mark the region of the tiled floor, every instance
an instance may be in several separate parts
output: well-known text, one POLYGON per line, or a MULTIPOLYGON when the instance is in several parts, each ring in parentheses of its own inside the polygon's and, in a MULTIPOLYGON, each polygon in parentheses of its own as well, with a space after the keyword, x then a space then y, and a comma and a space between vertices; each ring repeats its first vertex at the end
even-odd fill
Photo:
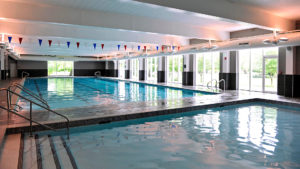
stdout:
MULTIPOLYGON (((6 128, 8 124, 7 121, 8 116, 6 111, 5 111, 1 109, 0 110, 0 146, 1 144, 1 140, 2 140, 5 133, 6 128)), ((21 79, 11 78, 13 79, 4 80, 0 80, 0 88, 7 88, 11 83, 16 82, 20 82, 21 79)), ((0 105, 5 107, 7 106, 6 101, 6 94, 3 90, 1 93, 0 91, 0 105)))
MULTIPOLYGON (((57 109, 56 111, 65 115, 73 122, 73 126, 79 125, 100 123, 99 122, 99 119, 104 119, 103 121, 123 120, 125 119, 142 117, 160 114, 175 113, 193 110, 194 109, 199 109, 206 108, 223 104, 233 104, 238 101, 245 101, 257 98, 270 100, 277 101, 281 101, 291 103, 300 103, 300 99, 288 98, 276 95, 277 94, 271 94, 255 92, 241 91, 226 91, 220 94, 212 95, 208 95, 189 98, 181 98, 170 100, 164 100, 144 102, 135 102, 115 104, 108 104, 104 106, 97 106, 77 108, 61 109, 57 109), (117 119, 121 116, 124 117, 121 119, 117 119), (98 121, 95 121, 96 118, 98 121)), ((39 122, 52 123, 63 122, 64 120, 60 117, 52 113, 46 112, 39 112, 35 111, 33 118, 39 122)), ((18 117, 12 115, 12 117, 9 121, 9 128, 13 128, 25 126, 28 126, 28 122, 18 117)), ((198 90, 201 89, 198 87, 186 86, 182 86, 178 84, 170 84, 160 83, 160 85, 172 86, 182 88, 198 90)), ((22 112, 23 114, 28 116, 28 112, 22 112)))

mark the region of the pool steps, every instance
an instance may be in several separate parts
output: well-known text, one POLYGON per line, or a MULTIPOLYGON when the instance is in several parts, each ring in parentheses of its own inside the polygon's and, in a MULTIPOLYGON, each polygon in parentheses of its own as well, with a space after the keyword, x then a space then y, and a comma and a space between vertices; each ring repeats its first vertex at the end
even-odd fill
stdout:
POLYGON ((11 169, 78 169, 78 167, 71 151, 69 148, 69 144, 68 140, 61 136, 57 136, 45 135, 41 136, 36 134, 32 137, 29 136, 29 134, 10 134, 12 135, 7 135, 2 150, 0 158, 0 168, 11 169))

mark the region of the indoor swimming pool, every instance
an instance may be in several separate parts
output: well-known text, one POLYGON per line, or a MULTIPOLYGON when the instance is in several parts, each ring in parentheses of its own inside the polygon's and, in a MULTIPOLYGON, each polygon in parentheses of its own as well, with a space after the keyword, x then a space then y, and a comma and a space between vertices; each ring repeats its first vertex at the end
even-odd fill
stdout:
MULTIPOLYGON (((262 103, 249 103, 240 105, 189 112, 182 114, 167 115, 91 126, 72 128, 70 138, 67 144, 76 165, 80 168, 90 169, 95 168, 114 168, 131 169, 135 168, 144 169, 180 169, 187 168, 191 169, 208 168, 236 169, 261 168, 300 168, 300 134, 299 130, 300 126, 300 108, 295 108, 262 103)), ((41 147, 45 147, 48 133, 52 135, 53 140, 59 160, 65 159, 64 154, 64 147, 59 135, 56 133, 42 132, 37 134, 39 134, 41 147)), ((42 148, 43 163, 53 158, 53 154, 47 154, 42 148)), ((28 161, 23 161, 27 166, 34 165, 28 161)), ((25 152, 24 156, 26 160, 26 156, 32 152, 25 152)), ((25 149, 27 148, 29 143, 25 142, 25 149)), ((66 140, 66 136, 62 136, 66 140)))
MULTIPOLYGON (((213 93, 169 87, 133 82, 94 78, 67 78, 60 77, 56 78, 27 78, 24 84, 25 87, 31 90, 48 102, 49 106, 53 109, 57 109, 75 107, 86 107, 99 105, 116 104, 123 102, 131 102, 150 101, 176 99, 195 96, 210 95, 213 93)), ((18 103, 24 108, 28 108, 28 103, 24 102, 21 98, 18 103)), ((22 92, 22 95, 28 96, 26 93, 22 92)))

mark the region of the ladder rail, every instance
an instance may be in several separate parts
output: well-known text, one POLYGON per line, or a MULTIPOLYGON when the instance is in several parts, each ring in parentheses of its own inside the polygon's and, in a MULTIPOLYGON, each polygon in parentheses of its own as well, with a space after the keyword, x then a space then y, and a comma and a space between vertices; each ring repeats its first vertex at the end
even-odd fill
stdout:
POLYGON ((12 110, 6 108, 2 106, 0 106, 0 108, 16 115, 25 119, 29 121, 31 121, 39 125, 51 130, 55 131, 57 130, 44 124, 38 122, 29 118, 18 113, 12 110))
MULTIPOLYGON (((70 120, 65 116, 59 113, 44 106, 21 95, 15 92, 5 88, 1 88, 0 91, 0 92, 2 91, 6 91, 7 93, 7 109, 10 110, 10 104, 9 99, 10 93, 15 95, 29 102, 30 102, 30 119, 32 119, 32 104, 34 104, 42 108, 59 116, 63 117, 66 121, 67 133, 69 139, 69 126, 70 120)), ((30 126, 32 129, 32 120, 30 120, 30 126)))
POLYGON ((96 71, 95 73, 94 71, 94 76, 97 76, 95 77, 100 76, 101 76, 101 71, 96 71))
POLYGON ((226 88, 225 84, 226 85, 225 79, 222 79, 218 81, 219 80, 214 79, 212 80, 207 83, 207 87, 208 89, 212 89, 213 84, 214 80, 216 82, 215 85, 216 91, 218 89, 218 85, 223 82, 224 88, 223 86, 223 90, 224 92, 226 88), (210 86, 212 87, 209 87, 209 85, 210 83, 211 85, 210 86))
POLYGON ((21 73, 22 78, 30 76, 30 74, 28 72, 22 71, 22 75, 21 73), (25 75, 24 76, 24 74, 25 74, 25 75))
MULTIPOLYGON (((50 107, 47 102, 47 101, 42 98, 36 94, 32 91, 25 87, 17 83, 14 83, 7 88, 12 91, 11 88, 14 87, 18 88, 26 93, 32 97, 38 100, 47 106, 47 108, 51 108, 50 107)), ((11 97, 9 98, 11 99, 11 97)), ((10 101, 11 104, 11 100, 10 101)))

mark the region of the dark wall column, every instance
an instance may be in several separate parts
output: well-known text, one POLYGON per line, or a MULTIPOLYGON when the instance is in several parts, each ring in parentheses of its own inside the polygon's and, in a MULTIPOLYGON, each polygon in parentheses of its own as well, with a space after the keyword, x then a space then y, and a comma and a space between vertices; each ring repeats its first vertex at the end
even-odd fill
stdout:
POLYGON ((279 56, 278 63, 279 61, 278 69, 279 67, 278 73, 278 77, 277 94, 280 95, 288 97, 300 97, 300 88, 299 90, 300 82, 300 67, 296 65, 300 65, 300 46, 295 46, 297 47, 280 47, 279 50, 279 56))
POLYGON ((191 86, 195 84, 194 79, 194 65, 196 61, 195 60, 195 54, 191 54, 187 55, 184 55, 183 58, 183 68, 182 83, 183 85, 187 85, 191 86))
POLYGON ((125 79, 130 79, 130 62, 131 64, 130 59, 129 59, 125 61, 125 79))
POLYGON ((146 71, 145 70, 146 62, 146 58, 141 58, 137 59, 139 60, 139 80, 143 81, 146 80, 145 77, 146 73, 145 75, 146 71))
POLYGON ((166 56, 161 56, 159 57, 158 58, 158 64, 157 77, 157 81, 158 83, 162 83, 166 82, 166 74, 167 70, 166 70, 167 68, 166 63, 167 65, 166 56))
POLYGON ((0 49, 0 78, 1 80, 5 80, 6 79, 5 64, 5 58, 4 53, 5 49, 0 49))
MULTIPOLYGON (((238 58, 238 51, 229 51, 225 52, 221 52, 220 55, 220 67, 219 80, 225 79, 225 84, 226 90, 238 90, 239 88, 239 76, 238 69, 239 71, 238 58)), ((224 89, 223 83, 220 83, 220 89, 224 89)))
POLYGON ((100 74, 103 76, 110 77, 118 77, 118 62, 116 61, 105 61, 105 69, 103 73, 104 74, 100 74))

